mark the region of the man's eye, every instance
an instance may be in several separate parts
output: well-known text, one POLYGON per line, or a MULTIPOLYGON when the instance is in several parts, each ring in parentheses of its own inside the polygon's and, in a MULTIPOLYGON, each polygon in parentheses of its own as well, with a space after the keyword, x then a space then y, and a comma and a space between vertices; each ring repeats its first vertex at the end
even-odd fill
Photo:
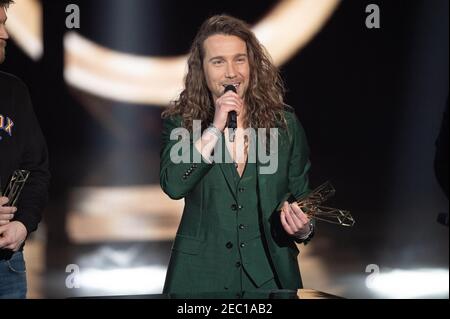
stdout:
POLYGON ((223 61, 217 60, 215 61, 213 61, 214 66, 215 65, 218 65, 222 64, 223 61))

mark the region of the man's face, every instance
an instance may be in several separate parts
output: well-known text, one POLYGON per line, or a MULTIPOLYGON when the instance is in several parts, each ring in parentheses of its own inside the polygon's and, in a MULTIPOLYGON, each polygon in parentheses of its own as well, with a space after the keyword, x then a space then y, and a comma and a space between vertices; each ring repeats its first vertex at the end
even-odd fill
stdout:
POLYGON ((5 24, 7 19, 6 12, 4 7, 0 7, 0 63, 2 63, 3 62, 5 58, 5 54, 6 42, 9 37, 7 32, 6 29, 5 24))
POLYGON ((203 44, 205 53, 203 63, 203 69, 208 87, 212 94, 214 101, 223 94, 225 86, 232 84, 236 87, 238 95, 243 98, 248 87, 249 83, 250 71, 246 43, 240 38, 236 36, 218 34, 208 37, 203 44))

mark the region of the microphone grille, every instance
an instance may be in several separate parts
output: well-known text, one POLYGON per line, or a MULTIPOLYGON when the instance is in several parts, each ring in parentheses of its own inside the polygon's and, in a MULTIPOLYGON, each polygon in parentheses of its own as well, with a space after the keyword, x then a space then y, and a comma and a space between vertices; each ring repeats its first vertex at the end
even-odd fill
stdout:
POLYGON ((225 88, 224 93, 226 93, 226 92, 231 90, 232 91, 235 93, 237 93, 237 91, 234 85, 227 85, 225 88))

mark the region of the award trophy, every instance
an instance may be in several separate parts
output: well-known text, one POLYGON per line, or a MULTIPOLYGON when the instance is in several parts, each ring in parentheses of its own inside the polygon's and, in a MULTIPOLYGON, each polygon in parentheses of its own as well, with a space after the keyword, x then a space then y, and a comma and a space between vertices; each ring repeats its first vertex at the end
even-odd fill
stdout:
POLYGON ((314 219, 344 226, 353 226, 355 222, 349 211, 328 207, 322 206, 322 203, 335 194, 335 189, 329 181, 327 181, 314 190, 305 197, 297 200, 296 201, 299 206, 304 213, 310 218, 314 218, 314 219))
POLYGON ((26 170, 15 170, 3 194, 2 193, 1 184, 0 187, 0 196, 4 196, 9 199, 8 206, 15 206, 20 196, 20 194, 30 174, 30 172, 26 170))

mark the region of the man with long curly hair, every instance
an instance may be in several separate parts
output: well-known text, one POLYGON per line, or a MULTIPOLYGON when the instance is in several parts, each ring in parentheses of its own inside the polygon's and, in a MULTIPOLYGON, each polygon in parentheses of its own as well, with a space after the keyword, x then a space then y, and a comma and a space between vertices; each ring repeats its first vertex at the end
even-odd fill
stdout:
MULTIPOLYGON (((41 214, 47 199, 50 175, 48 169, 48 158, 46 144, 33 110, 27 88, 19 79, 12 75, 0 71, 0 299, 7 298, 25 298, 27 292, 26 269, 23 253, 24 242, 30 233, 36 230, 41 218, 41 214), (10 179, 16 170, 26 170, 30 172, 29 180, 23 187, 20 198, 14 204, 15 198, 8 198, 1 195, 10 179)), ((4 61, 6 42, 9 37, 5 27, 6 19, 6 9, 14 1, 8 0, 0 0, 0 64, 4 61)))
POLYGON ((280 289, 297 289, 302 287, 297 258, 299 252, 295 243, 307 242, 313 235, 313 224, 295 203, 289 205, 288 198, 300 198, 308 193, 309 152, 304 132, 292 109, 283 102, 284 87, 278 71, 271 61, 268 54, 244 21, 225 15, 216 15, 205 21, 194 39, 190 52, 185 87, 178 98, 163 114, 163 143, 161 152, 160 183, 163 190, 172 199, 185 199, 185 208, 175 240, 165 282, 164 292, 186 294, 210 292, 228 292, 239 296, 248 291, 268 291, 280 289), (234 140, 228 138, 232 130, 227 123, 231 110, 237 113, 237 127, 234 140), (265 170, 268 159, 275 163, 275 169, 265 170), (235 89, 224 90, 231 84, 235 89), (223 161, 223 156, 232 159, 223 161))

